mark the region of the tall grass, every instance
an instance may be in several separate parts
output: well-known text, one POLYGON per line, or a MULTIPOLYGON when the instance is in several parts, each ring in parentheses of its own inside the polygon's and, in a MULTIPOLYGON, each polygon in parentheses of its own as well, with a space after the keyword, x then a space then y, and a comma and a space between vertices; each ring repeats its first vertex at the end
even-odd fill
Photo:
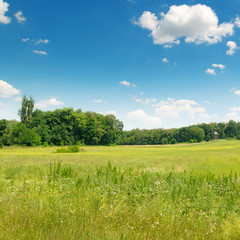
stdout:
POLYGON ((240 145, 238 141, 221 141, 204 144, 151 147, 85 147, 87 151, 73 154, 69 153, 56 154, 56 147, 38 148, 5 148, 0 150, 0 239, 94 239, 98 240, 133 239, 141 240, 164 239, 240 239, 240 232, 239 228, 240 220, 240 145))
POLYGON ((123 168, 110 163, 87 171, 81 168, 66 165, 59 161, 35 167, 34 173, 28 170, 34 166, 19 167, 19 165, 1 166, 0 195, 0 239, 7 239, 240 239, 239 225, 240 221, 240 184, 238 175, 233 172, 227 175, 217 175, 211 172, 200 174, 190 171, 176 172, 171 168, 167 168, 163 171, 154 171, 145 169, 123 168), (27 178, 29 171, 31 176, 27 178))

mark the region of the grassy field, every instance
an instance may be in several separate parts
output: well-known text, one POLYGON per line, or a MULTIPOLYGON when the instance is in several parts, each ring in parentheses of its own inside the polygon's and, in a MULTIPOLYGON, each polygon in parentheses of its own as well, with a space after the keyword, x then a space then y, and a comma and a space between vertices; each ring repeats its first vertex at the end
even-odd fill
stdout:
POLYGON ((56 153, 57 147, 42 147, 28 148, 12 147, 0 149, 0 239, 94 239, 98 240, 153 239, 240 239, 240 141, 224 141, 206 143, 159 146, 146 146, 84 147, 85 152, 75 153, 56 153))

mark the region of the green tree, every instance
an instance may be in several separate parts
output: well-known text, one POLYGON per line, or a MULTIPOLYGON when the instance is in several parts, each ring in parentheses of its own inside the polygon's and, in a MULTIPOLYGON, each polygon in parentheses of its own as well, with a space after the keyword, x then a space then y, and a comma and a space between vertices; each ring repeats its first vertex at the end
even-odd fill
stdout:
POLYGON ((18 111, 18 115, 20 116, 21 122, 26 123, 28 119, 32 117, 32 115, 34 107, 34 100, 31 95, 29 100, 25 94, 22 99, 22 102, 21 107, 18 111))

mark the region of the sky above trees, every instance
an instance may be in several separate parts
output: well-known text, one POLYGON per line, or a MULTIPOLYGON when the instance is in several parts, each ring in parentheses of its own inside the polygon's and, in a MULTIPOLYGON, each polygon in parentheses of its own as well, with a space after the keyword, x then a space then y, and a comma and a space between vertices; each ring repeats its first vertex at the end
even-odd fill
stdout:
POLYGON ((240 0, 205 1, 187 0, 97 0, 40 1, 20 0, 16 1, 0 0, 0 119, 19 119, 18 112, 23 94, 33 95, 36 109, 47 110, 66 107, 80 108, 84 111, 89 110, 105 114, 114 113, 124 124, 124 129, 141 128, 165 128, 180 127, 203 122, 216 122, 232 120, 240 121, 240 67, 240 0))

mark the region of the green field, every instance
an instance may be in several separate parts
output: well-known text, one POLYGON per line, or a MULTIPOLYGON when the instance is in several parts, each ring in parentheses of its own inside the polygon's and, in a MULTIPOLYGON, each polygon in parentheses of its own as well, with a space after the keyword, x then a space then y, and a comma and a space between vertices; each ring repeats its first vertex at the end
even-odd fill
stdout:
POLYGON ((84 146, 85 152, 73 153, 56 153, 57 147, 12 147, 0 149, 0 239, 94 239, 98 240, 133 239, 167 239, 240 239, 240 141, 231 141, 223 140, 209 143, 156 146, 136 146, 96 147, 84 146))

